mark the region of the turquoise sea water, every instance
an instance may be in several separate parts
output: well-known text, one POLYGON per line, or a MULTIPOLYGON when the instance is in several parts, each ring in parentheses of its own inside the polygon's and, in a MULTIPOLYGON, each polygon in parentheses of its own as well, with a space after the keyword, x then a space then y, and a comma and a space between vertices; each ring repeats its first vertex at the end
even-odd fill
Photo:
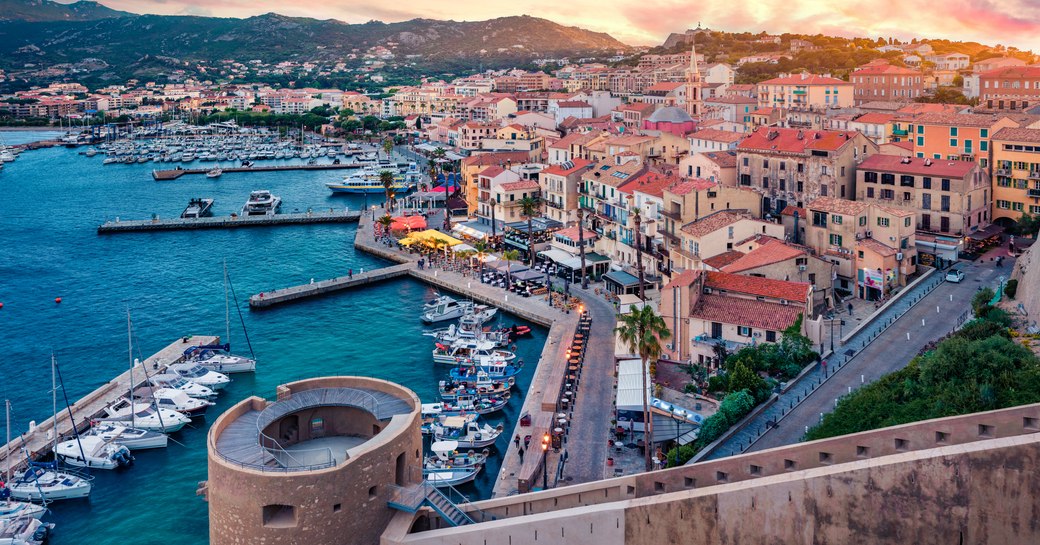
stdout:
MULTIPOLYGON (((257 374, 237 374, 207 416, 209 421, 249 394, 273 398, 275 385, 304 377, 337 374, 356 374, 389 379, 414 389, 426 402, 435 399, 437 383, 448 368, 431 362, 432 340, 423 336, 418 310, 434 291, 420 282, 402 280, 259 312, 249 312, 245 299, 256 292, 386 265, 378 259, 353 251, 353 225, 325 225, 211 231, 97 235, 94 228, 106 219, 178 215, 191 197, 215 197, 215 213, 224 215, 240 208, 252 189, 268 189, 284 199, 283 209, 361 206, 362 198, 331 197, 322 183, 340 177, 336 172, 307 172, 228 174, 216 180, 190 175, 173 182, 153 182, 149 174, 154 164, 101 166, 101 156, 86 158, 67 148, 27 151, 0 172, 0 303, 0 395, 13 400, 12 428, 15 434, 51 415, 49 353, 57 354, 70 400, 74 401, 127 368, 126 309, 129 304, 134 320, 138 357, 146 357, 184 334, 224 334, 222 262, 225 258, 259 363, 257 374)), ((206 502, 194 495, 197 483, 206 479, 205 420, 195 429, 184 429, 167 450, 137 452, 135 466, 123 472, 96 472, 95 489, 90 501, 56 503, 48 520, 57 523, 53 544, 112 543, 159 544, 207 542, 206 502)), ((519 342, 518 355, 530 364, 517 381, 525 392, 546 333, 535 326, 533 337, 519 342)), ((496 459, 466 492, 478 498, 489 495, 499 466, 496 459)), ((507 410, 487 420, 491 422, 517 418, 523 396, 516 392, 507 410)), ((248 352, 235 316, 230 338, 235 352, 248 352)), ((16 143, 20 133, 4 133, 5 142, 16 143)))

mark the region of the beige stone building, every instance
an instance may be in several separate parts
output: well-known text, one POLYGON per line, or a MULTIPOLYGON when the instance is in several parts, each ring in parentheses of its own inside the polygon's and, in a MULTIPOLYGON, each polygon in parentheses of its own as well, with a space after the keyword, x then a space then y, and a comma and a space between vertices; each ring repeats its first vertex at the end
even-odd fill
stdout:
POLYGON ((750 213, 723 210, 703 217, 682 226, 679 232, 679 244, 671 249, 671 259, 674 269, 680 270, 701 269, 705 268, 703 260, 735 249, 738 244, 754 236, 765 235, 783 239, 784 229, 782 224, 753 219, 750 213))
POLYGON ((546 217, 567 224, 571 223, 577 220, 579 189, 582 174, 592 167, 591 161, 580 159, 575 159, 558 164, 553 165, 540 172, 538 182, 541 187, 541 191, 546 217))

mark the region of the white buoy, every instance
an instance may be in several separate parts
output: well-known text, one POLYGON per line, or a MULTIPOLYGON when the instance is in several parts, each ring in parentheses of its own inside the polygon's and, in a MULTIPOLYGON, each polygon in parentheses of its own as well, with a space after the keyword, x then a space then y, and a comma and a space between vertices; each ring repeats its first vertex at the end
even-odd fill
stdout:
POLYGON ((908 332, 907 331, 906 335, 908 342, 910 339, 910 333, 908 332))

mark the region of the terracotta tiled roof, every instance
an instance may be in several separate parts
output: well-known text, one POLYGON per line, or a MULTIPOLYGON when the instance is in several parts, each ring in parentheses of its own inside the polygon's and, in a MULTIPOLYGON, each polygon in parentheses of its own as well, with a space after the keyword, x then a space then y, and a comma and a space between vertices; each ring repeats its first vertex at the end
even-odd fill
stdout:
POLYGON ((797 211, 800 219, 805 219, 807 214, 806 209, 797 207, 792 205, 787 205, 783 210, 780 215, 789 216, 794 216, 794 213, 797 211))
POLYGON ((745 255, 744 253, 736 250, 731 250, 702 260, 704 264, 719 270, 733 262, 738 260, 745 255))
POLYGON ((980 114, 964 114, 933 112, 921 114, 916 120, 916 123, 920 125, 940 125, 957 126, 989 128, 1001 118, 999 116, 980 114))
POLYGON ((857 247, 861 247, 885 257, 893 256, 899 251, 896 249, 888 246, 872 238, 867 238, 856 241, 857 247))
POLYGON ((568 176, 582 170, 592 164, 592 161, 579 158, 575 158, 570 161, 572 167, 568 168, 564 168, 564 165, 552 165, 541 172, 541 174, 549 174, 561 176, 568 176))
POLYGON ((717 290, 771 298, 803 303, 807 302, 810 284, 806 283, 770 279, 752 276, 746 276, 722 272, 708 272, 705 283, 705 287, 709 287, 717 290))
POLYGON ((861 214, 869 207, 869 203, 858 201, 854 201, 832 197, 820 197, 807 204, 806 208, 810 210, 815 210, 838 214, 842 215, 857 216, 861 214))
POLYGON ((687 135, 689 138, 729 143, 738 142, 744 137, 744 134, 731 131, 727 131, 715 129, 703 129, 687 135))
POLYGON ((1023 142, 1031 142, 1040 144, 1040 129, 1034 129, 1006 127, 1001 129, 991 136, 991 140, 1003 140, 1023 142))
POLYGON ((518 180, 520 181, 506 182, 499 185, 500 188, 505 191, 516 191, 528 189, 538 189, 540 186, 536 180, 518 180))
POLYGON ((882 124, 886 124, 891 122, 895 119, 895 115, 881 112, 872 112, 861 115, 853 120, 861 123, 882 124))
POLYGON ((806 251, 800 248, 790 246, 777 239, 769 239, 762 245, 756 248, 742 257, 720 268, 724 272, 737 273, 771 264, 782 262, 805 255, 806 251))
POLYGON ((855 69, 852 75, 921 75, 921 72, 908 68, 896 66, 886 63, 878 63, 872 62, 855 69))
MULTIPOLYGON (((578 241, 579 237, 579 227, 577 226, 567 228, 558 230, 553 234, 574 241, 578 241)), ((586 241, 591 240, 595 240, 598 238, 598 234, 593 231, 587 230, 583 230, 581 235, 586 241)))
POLYGON ((722 168, 735 168, 737 161, 736 153, 731 151, 724 152, 711 152, 703 153, 703 155, 714 162, 722 168))
POLYGON ((806 130, 787 128, 761 127, 744 139, 737 147, 741 150, 753 150, 776 151, 794 153, 808 153, 808 150, 823 150, 834 151, 840 149, 857 135, 858 131, 806 130))
POLYGON ((728 87, 729 92, 746 91, 751 91, 755 89, 755 84, 733 84, 728 87))
POLYGON ((724 95, 722 96, 705 99, 704 102, 709 103, 736 104, 757 104, 757 99, 748 97, 741 95, 724 95))
POLYGON ((549 146, 550 148, 563 149, 569 149, 570 145, 584 143, 590 141, 595 136, 583 133, 570 133, 555 142, 549 146))
POLYGON ((1026 78, 1035 79, 1040 78, 1040 67, 1036 66, 1010 66, 996 69, 979 74, 981 78, 1026 78))
POLYGON ((894 146, 908 151, 913 151, 914 145, 912 141, 906 140, 908 141, 893 142, 889 142, 884 145, 894 146))
POLYGON ((630 180, 619 187, 619 190, 626 193, 638 192, 655 197, 659 197, 663 195, 664 189, 682 180, 678 177, 673 175, 664 174, 656 172, 647 172, 630 180))
POLYGON ((774 78, 760 82, 759 85, 826 85, 830 86, 837 85, 846 85, 851 83, 836 78, 811 74, 796 74, 790 76, 774 78))
POLYGON ((505 171, 505 169, 497 165, 493 165, 495 166, 490 166, 484 169, 479 172, 479 176, 487 177, 492 178, 497 176, 505 171))
POLYGON ((648 103, 634 102, 636 103, 624 104, 615 109, 618 111, 638 111, 644 114, 651 113, 656 109, 656 105, 648 103))
POLYGON ((747 215, 729 211, 720 211, 684 225, 681 227, 681 231, 692 236, 697 237, 703 236, 744 219, 750 219, 747 215))
POLYGON ((660 91, 669 92, 677 89, 686 84, 682 82, 661 82, 650 86, 645 89, 646 92, 660 91))
POLYGON ((687 287, 693 284, 701 275, 704 272, 700 270, 686 270, 672 277, 671 281, 665 286, 665 289, 681 287, 687 287))
POLYGON ((698 191, 710 189, 717 186, 717 183, 712 181, 698 178, 692 178, 690 179, 684 179, 667 188, 668 191, 676 195, 685 195, 693 191, 698 191))
POLYGON ((699 298, 697 304, 691 311, 691 317, 716 322, 732 324, 758 329, 777 331, 782 331, 797 321, 798 316, 802 311, 802 307, 795 305, 789 305, 746 299, 734 298, 711 294, 702 294, 699 298))
POLYGON ((875 154, 869 157, 858 166, 858 170, 868 170, 904 174, 928 176, 930 175, 954 178, 963 178, 972 172, 976 165, 976 161, 954 161, 934 159, 904 157, 892 155, 875 154))
POLYGON ((528 152, 521 151, 517 152, 502 152, 479 154, 462 159, 463 166, 480 166, 505 164, 509 162, 518 163, 522 163, 528 160, 529 156, 528 152))

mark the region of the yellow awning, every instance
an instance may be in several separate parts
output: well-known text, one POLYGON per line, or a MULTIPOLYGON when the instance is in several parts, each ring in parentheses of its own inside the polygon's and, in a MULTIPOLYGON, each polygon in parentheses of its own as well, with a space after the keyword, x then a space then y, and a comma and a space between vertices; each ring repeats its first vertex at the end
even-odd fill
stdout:
POLYGON ((405 246, 409 246, 415 243, 420 242, 429 247, 435 246, 434 241, 441 241, 448 247, 459 245, 462 241, 433 229, 429 229, 421 232, 414 233, 400 240, 399 243, 405 246))

